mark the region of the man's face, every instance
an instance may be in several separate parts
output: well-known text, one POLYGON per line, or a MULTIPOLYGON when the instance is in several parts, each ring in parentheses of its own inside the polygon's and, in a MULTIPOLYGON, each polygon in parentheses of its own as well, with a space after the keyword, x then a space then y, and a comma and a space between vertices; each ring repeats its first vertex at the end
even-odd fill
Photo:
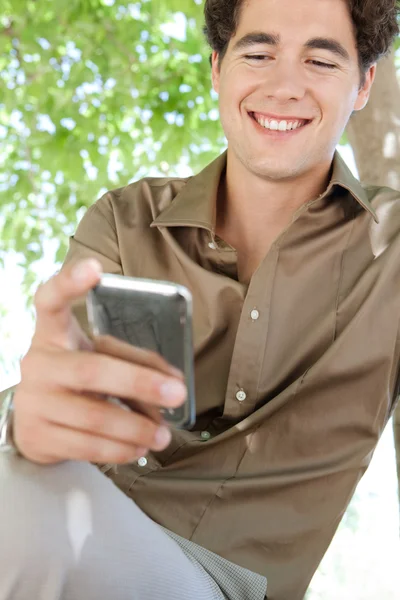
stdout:
POLYGON ((343 0, 248 0, 243 6, 237 32, 230 42, 219 70, 217 53, 213 53, 213 86, 219 94, 221 120, 231 153, 251 172, 261 177, 276 180, 288 179, 315 172, 330 165, 335 148, 353 110, 359 110, 366 105, 375 70, 373 66, 367 74, 365 85, 360 90, 360 75, 355 37, 347 3, 343 0))

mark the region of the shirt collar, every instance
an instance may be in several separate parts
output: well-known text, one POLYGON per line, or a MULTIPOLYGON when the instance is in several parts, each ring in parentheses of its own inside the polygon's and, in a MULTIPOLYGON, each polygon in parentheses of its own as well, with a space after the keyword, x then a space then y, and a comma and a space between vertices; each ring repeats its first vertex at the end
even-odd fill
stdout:
POLYGON ((154 220, 151 226, 192 226, 201 227, 209 230, 214 233, 215 229, 216 215, 216 208, 219 185, 223 173, 226 169, 227 159, 227 150, 224 153, 211 163, 202 171, 197 175, 190 178, 168 207, 161 212, 159 216, 154 220))
POLYGON ((328 194, 333 189, 335 185, 339 186, 349 191, 353 197, 374 219, 378 224, 379 220, 377 214, 370 202, 366 191, 363 187, 358 179, 354 177, 350 170, 343 160, 338 152, 336 150, 333 161, 333 167, 331 179, 327 189, 324 195, 328 194))
MULTIPOLYGON (((161 212, 151 225, 153 227, 193 226, 207 229, 213 233, 215 232, 216 208, 219 184, 223 173, 226 169, 227 159, 227 151, 221 155, 196 176, 190 178, 168 207, 161 212)), ((373 216, 374 220, 378 223, 378 218, 368 199, 367 193, 356 178, 352 174, 339 154, 335 152, 333 163, 332 177, 324 196, 331 192, 336 185, 348 190, 358 203, 373 216)))

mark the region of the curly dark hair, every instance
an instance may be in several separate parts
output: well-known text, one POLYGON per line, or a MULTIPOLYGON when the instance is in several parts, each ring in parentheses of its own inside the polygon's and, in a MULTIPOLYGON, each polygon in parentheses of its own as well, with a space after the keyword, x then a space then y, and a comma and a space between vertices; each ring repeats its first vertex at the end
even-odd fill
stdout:
MULTIPOLYGON (((347 0, 355 31, 361 72, 366 73, 370 66, 390 51, 395 38, 400 33, 397 18, 400 11, 400 5, 399 0, 347 0)), ((236 34, 242 8, 246 0, 206 0, 204 9, 205 19, 204 33, 211 48, 219 54, 219 61, 225 56, 230 39, 236 34)))

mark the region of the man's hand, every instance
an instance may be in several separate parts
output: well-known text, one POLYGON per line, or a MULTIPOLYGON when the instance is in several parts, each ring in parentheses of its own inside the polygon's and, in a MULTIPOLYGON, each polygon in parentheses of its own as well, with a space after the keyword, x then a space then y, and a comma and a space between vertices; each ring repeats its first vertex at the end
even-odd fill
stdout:
POLYGON ((97 341, 96 346, 85 336, 71 312, 72 302, 83 295, 99 281, 101 269, 97 261, 90 259, 65 268, 37 290, 35 298, 37 317, 36 329, 30 349, 21 364, 21 380, 14 397, 15 412, 14 435, 16 446, 26 458, 39 463, 54 463, 68 459, 104 463, 120 463, 131 462, 149 450, 163 450, 170 441, 170 430, 161 423, 159 407, 176 408, 184 402, 186 390, 179 373, 160 356, 154 353, 127 345, 112 338, 104 338, 97 341), (104 395, 122 397, 140 410, 132 412, 125 410, 104 400, 104 395))

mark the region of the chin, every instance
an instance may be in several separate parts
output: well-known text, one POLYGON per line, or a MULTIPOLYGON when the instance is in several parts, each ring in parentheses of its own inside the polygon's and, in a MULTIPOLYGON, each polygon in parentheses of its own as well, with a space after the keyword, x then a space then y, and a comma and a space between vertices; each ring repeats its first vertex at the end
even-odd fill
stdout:
POLYGON ((254 162, 250 167, 250 168, 254 174, 264 179, 274 180, 278 181, 280 180, 291 179, 301 174, 302 170, 298 167, 292 165, 282 164, 269 164, 258 162, 254 162))

